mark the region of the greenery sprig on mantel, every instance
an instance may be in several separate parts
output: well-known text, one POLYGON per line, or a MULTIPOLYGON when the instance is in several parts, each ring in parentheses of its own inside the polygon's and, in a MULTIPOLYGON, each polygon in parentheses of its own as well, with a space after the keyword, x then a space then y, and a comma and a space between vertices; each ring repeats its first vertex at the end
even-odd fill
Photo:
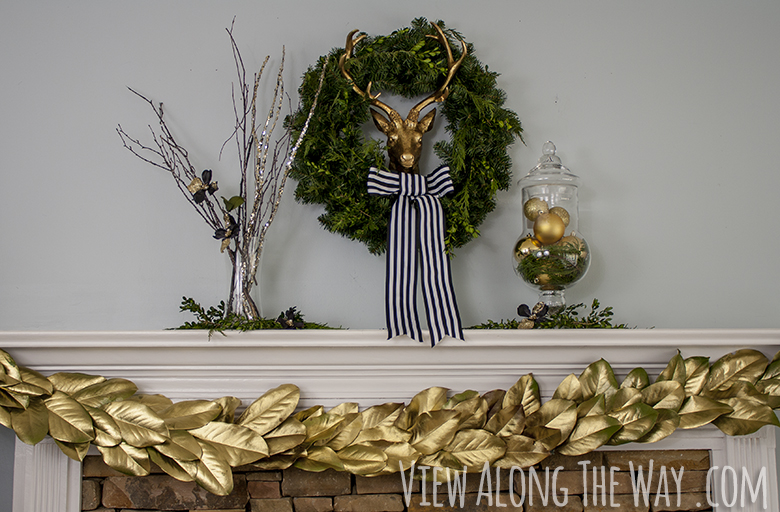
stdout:
POLYGON ((216 306, 212 306, 207 309, 191 298, 183 297, 180 308, 182 312, 189 311, 195 315, 196 321, 186 322, 176 329, 182 330, 195 329, 209 330, 209 335, 218 332, 224 335, 223 331, 232 330, 242 331, 291 328, 278 319, 291 320, 294 328, 315 329, 332 329, 325 324, 303 321, 303 314, 298 311, 296 307, 289 308, 286 312, 282 312, 277 319, 260 318, 249 320, 243 316, 227 312, 225 304, 223 300, 216 306))
MULTIPOLYGON (((546 316, 534 323, 534 328, 539 329, 623 329, 630 328, 626 323, 613 324, 612 318, 614 314, 612 306, 601 309, 600 302, 594 298, 589 312, 584 311, 582 316, 579 310, 587 308, 583 302, 565 307, 562 311, 546 316)), ((519 329, 521 320, 515 319, 496 321, 488 320, 484 323, 470 327, 472 329, 519 329)))

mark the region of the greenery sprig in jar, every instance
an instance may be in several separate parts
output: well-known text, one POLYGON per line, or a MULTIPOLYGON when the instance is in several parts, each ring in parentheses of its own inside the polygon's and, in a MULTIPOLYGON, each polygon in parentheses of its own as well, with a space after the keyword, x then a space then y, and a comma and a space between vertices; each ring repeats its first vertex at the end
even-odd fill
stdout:
POLYGON ((547 305, 551 313, 561 311, 565 305, 564 290, 578 282, 585 275, 590 263, 590 252, 587 243, 578 230, 578 196, 579 178, 566 168, 556 154, 556 146, 548 140, 543 147, 543 154, 536 166, 518 183, 522 190, 524 231, 515 244, 513 252, 515 271, 526 283, 540 292, 539 301, 547 305))

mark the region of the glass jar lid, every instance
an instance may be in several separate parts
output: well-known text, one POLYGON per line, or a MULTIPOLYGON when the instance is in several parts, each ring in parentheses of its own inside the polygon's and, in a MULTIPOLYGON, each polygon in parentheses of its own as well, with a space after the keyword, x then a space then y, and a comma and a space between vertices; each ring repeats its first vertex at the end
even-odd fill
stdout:
POLYGON ((517 183, 522 186, 524 181, 557 181, 569 183, 575 186, 579 186, 579 177, 573 173, 561 163, 561 159, 556 154, 556 147, 553 142, 548 141, 543 144, 542 151, 542 155, 539 159, 537 165, 529 171, 530 172, 517 183))

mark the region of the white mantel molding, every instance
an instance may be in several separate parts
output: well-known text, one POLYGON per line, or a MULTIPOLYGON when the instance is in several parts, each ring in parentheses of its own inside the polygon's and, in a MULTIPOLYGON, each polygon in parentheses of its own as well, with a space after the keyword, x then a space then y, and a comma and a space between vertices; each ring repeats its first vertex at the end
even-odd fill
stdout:
MULTIPOLYGON (((228 395, 240 398, 245 405, 281 383, 294 383, 301 388, 301 408, 317 404, 329 407, 348 401, 365 406, 388 402, 408 402, 417 392, 432 386, 445 386, 457 392, 471 388, 480 392, 510 388, 523 374, 534 373, 544 399, 548 399, 562 380, 571 373, 579 375, 586 366, 602 357, 610 363, 619 379, 639 365, 654 378, 680 349, 683 357, 708 356, 712 361, 741 348, 754 348, 771 357, 780 350, 780 330, 547 330, 466 331, 466 343, 449 339, 433 348, 404 337, 388 341, 383 330, 281 330, 207 335, 204 331, 112 332, 0 332, 0 344, 18 363, 47 375, 59 371, 88 373, 129 379, 138 385, 140 393, 160 393, 174 400, 213 399, 228 395)), ((14 511, 78 511, 74 493, 81 476, 51 442, 32 448, 17 442, 14 491, 14 511)), ((712 450, 713 465, 767 467, 771 510, 778 510, 774 431, 766 427, 750 437, 729 438, 713 427, 680 432, 654 445, 627 445, 627 449, 661 449, 706 448, 712 450)), ((743 511, 764 510, 759 505, 732 508, 743 511)), ((720 506, 719 512, 733 509, 720 506)))

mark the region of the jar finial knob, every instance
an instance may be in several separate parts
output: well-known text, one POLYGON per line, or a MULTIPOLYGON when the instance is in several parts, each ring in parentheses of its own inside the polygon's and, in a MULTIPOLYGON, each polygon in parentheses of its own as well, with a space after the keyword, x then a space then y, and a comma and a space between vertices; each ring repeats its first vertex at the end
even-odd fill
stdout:
POLYGON ((544 165, 561 165, 561 160, 556 154, 556 146, 552 141, 548 141, 543 144, 542 151, 542 155, 539 159, 539 164, 544 165))

